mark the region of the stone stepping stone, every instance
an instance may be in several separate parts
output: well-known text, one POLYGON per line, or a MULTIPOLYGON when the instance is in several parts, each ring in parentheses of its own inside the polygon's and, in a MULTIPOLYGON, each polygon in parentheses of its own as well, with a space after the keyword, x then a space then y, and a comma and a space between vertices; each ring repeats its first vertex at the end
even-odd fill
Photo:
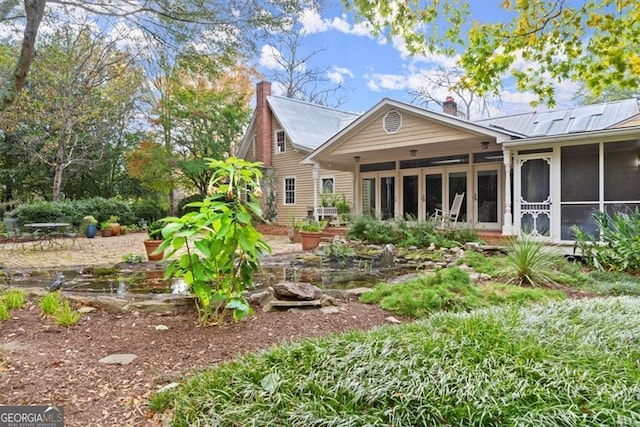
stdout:
POLYGON ((11 341, 4 344, 0 345, 0 350, 9 352, 16 351, 26 351, 31 349, 32 348, 28 345, 24 344, 17 341, 11 341))
POLYGON ((138 356, 134 354, 111 354, 99 360, 99 363, 108 364, 122 365, 126 365, 132 363, 138 356))

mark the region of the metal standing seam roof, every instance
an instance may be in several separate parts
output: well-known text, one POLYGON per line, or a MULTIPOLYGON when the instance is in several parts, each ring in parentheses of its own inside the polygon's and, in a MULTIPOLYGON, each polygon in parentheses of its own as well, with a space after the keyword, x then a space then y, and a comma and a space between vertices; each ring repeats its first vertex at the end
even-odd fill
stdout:
POLYGON ((637 98, 600 104, 580 106, 559 110, 552 110, 540 112, 533 112, 493 118, 478 120, 476 123, 498 129, 503 129, 519 133, 526 137, 537 137, 557 135, 602 130, 606 129, 631 117, 640 113, 637 98))
POLYGON ((292 99, 275 96, 268 96, 267 100, 272 112, 286 133, 292 145, 297 148, 301 148, 311 151, 318 147, 356 119, 360 114, 342 111, 318 105, 308 103, 292 99))

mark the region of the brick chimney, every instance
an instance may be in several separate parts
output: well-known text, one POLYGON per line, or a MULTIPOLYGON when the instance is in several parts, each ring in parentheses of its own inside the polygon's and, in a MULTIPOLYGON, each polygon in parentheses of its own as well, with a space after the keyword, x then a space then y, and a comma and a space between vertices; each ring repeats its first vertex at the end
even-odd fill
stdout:
POLYGON ((271 82, 261 81, 256 85, 256 108, 255 112, 256 138, 256 159, 264 163, 265 166, 270 167, 272 164, 272 151, 273 147, 272 136, 272 115, 267 102, 267 97, 271 95, 271 82))
POLYGON ((452 96, 447 96, 443 104, 443 113, 451 115, 457 117, 457 104, 452 96))

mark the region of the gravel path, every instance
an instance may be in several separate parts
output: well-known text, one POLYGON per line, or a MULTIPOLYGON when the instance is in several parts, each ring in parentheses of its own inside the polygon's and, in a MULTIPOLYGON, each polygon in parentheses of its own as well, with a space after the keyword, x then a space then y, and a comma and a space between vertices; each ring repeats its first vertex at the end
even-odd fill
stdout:
MULTIPOLYGON (((130 254, 138 254, 146 257, 143 241, 146 237, 146 233, 131 233, 126 235, 105 238, 98 236, 92 239, 81 237, 77 238, 77 245, 72 245, 71 239, 62 239, 63 246, 46 247, 42 249, 38 246, 34 246, 30 243, 25 243, 25 251, 20 246, 16 247, 11 243, 6 243, 0 247, 0 266, 8 268, 35 269, 49 267, 65 267, 85 265, 112 265, 123 261, 123 256, 130 254)), ((265 235, 265 239, 271 246, 274 255, 297 252, 301 251, 301 243, 290 243, 288 237, 280 235, 265 235)))

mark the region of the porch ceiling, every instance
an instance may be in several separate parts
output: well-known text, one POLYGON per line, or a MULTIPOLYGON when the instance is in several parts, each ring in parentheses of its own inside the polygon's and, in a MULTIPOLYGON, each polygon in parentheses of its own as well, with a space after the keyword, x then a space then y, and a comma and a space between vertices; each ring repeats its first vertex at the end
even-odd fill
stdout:
POLYGON ((475 136, 466 139, 434 143, 388 146, 383 148, 337 153, 322 153, 313 160, 318 161, 321 167, 330 169, 348 171, 353 171, 356 164, 361 164, 373 163, 411 159, 409 150, 417 150, 415 158, 421 158, 440 157, 450 155, 481 151, 482 147, 481 143, 485 141, 490 141, 487 151, 496 151, 501 150, 501 146, 495 142, 495 138, 483 136, 475 136), (354 162, 354 156, 360 156, 359 163, 354 162))

